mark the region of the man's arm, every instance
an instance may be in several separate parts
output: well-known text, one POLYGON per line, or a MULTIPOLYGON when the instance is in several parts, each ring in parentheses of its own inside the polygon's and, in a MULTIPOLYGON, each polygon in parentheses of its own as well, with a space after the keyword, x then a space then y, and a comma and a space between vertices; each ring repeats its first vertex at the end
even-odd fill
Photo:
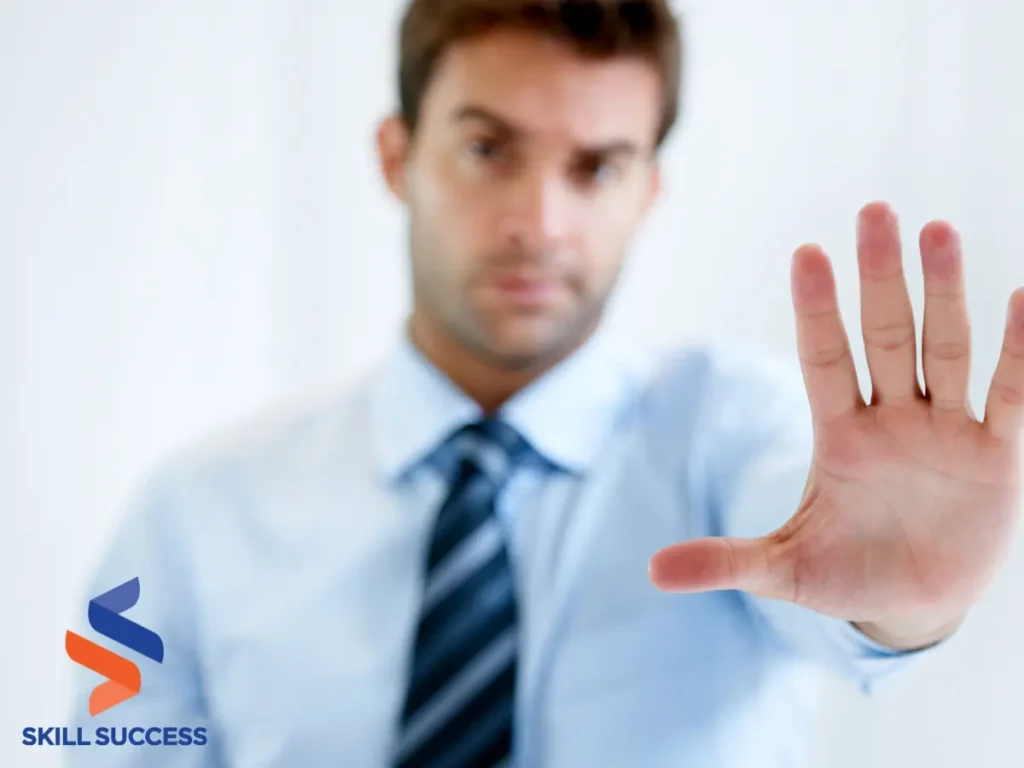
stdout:
POLYGON ((124 517, 80 599, 80 607, 70 619, 68 645, 80 663, 73 665, 73 723, 92 744, 66 751, 66 765, 73 768, 221 768, 219 736, 211 726, 204 695, 197 632, 194 571, 187 554, 187 530, 181 517, 183 510, 172 482, 162 477, 151 481, 124 517), (132 679, 131 667, 112 659, 104 650, 122 657, 138 669, 139 678, 132 679), (128 686, 126 692, 86 665, 97 668, 128 686), (93 711, 127 695, 131 696, 96 714, 90 713, 90 699, 93 711), (129 605, 134 596, 132 580, 138 579, 137 603, 129 605), (110 598, 100 597, 127 583, 110 598))

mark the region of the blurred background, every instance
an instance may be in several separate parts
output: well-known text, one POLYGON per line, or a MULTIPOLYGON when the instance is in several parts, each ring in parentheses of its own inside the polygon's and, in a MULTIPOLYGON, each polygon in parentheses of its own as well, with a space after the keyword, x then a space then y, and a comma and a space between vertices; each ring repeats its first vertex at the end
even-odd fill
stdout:
MULTIPOLYGON (((172 2, 5 0, 0 3, 0 532, 0 576, 5 594, 0 631, 0 766, 57 766, 61 751, 21 747, 21 727, 65 722, 71 666, 63 651, 63 634, 80 609, 82 583, 130 495, 161 459, 184 442, 279 399, 338 385, 371 365, 395 337, 408 306, 402 213, 378 179, 373 146, 374 122, 394 105, 393 69, 400 0, 176 0, 172 2)), ((678 3, 687 27, 688 64, 683 119, 666 151, 667 191, 632 253, 610 322, 641 342, 741 339, 786 356, 795 354, 788 259, 801 241, 819 241, 834 258, 845 318, 858 323, 853 219, 861 204, 881 197, 900 214, 916 310, 922 310, 917 232, 931 218, 950 219, 962 232, 975 343, 972 403, 979 414, 1001 341, 1007 298, 1024 280, 1024 47, 1024 5, 997 0, 694 0, 678 3)), ((935 656, 885 684, 873 700, 834 681, 816 734, 816 766, 1020 766, 1019 692, 1024 691, 1024 551, 1019 547, 965 630, 935 656)))

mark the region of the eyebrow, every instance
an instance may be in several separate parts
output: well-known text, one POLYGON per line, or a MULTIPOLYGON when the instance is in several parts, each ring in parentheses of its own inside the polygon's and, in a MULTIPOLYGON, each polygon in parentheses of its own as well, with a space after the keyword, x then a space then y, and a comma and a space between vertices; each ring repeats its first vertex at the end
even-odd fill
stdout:
MULTIPOLYGON (((466 105, 453 112, 453 122, 478 120, 489 124, 500 133, 509 137, 521 136, 524 132, 506 119, 482 107, 475 105, 466 105)), ((640 148, 635 142, 624 139, 618 139, 604 143, 592 145, 580 145, 577 151, 585 155, 601 157, 616 156, 628 157, 640 154, 640 148)))
POLYGON ((453 122, 459 122, 477 120, 489 123, 500 132, 510 134, 517 134, 521 132, 507 120, 484 108, 474 105, 466 105, 457 110, 453 115, 453 122))

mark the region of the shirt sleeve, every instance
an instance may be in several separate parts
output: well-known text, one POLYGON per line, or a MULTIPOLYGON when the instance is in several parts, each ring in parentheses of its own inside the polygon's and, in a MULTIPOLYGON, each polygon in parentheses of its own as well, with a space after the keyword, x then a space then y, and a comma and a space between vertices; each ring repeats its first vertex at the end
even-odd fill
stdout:
MULTIPOLYGON (((753 537, 767 534, 784 524, 794 514, 804 494, 813 450, 813 433, 808 399, 799 366, 746 349, 733 349, 718 355, 710 367, 703 414, 707 452, 707 492, 715 535, 753 537)), ((763 620, 771 633, 789 649, 821 664, 857 684, 865 694, 872 694, 877 682, 943 643, 916 650, 897 650, 874 640, 850 623, 785 601, 764 599, 743 593, 755 616, 763 620)))
POLYGON ((186 531, 181 528, 179 490, 167 477, 154 477, 127 510, 80 597, 78 607, 69 619, 69 631, 137 666, 142 680, 139 693, 94 716, 89 713, 89 701, 93 691, 107 682, 104 675, 78 663, 73 665, 71 733, 77 728, 90 745, 64 751, 67 767, 79 768, 222 768, 223 764, 204 698, 197 638, 197 625, 192 577, 185 551, 186 531), (90 600, 138 578, 138 598, 136 604, 117 606, 111 615, 90 618, 90 600), (123 618, 157 634, 164 653, 160 662, 112 638, 111 634, 138 647, 140 643, 129 638, 132 628, 117 623, 123 618))

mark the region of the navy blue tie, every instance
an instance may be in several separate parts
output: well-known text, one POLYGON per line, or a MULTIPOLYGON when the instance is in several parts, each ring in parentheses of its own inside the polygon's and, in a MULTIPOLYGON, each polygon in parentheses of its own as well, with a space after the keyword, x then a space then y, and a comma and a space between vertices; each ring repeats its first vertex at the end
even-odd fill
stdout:
POLYGON ((489 768, 509 763, 512 746, 517 647, 517 608, 514 579, 502 527, 495 513, 495 500, 515 465, 529 451, 526 443, 511 426, 496 420, 487 420, 465 427, 446 443, 438 457, 451 481, 449 493, 439 509, 428 548, 424 587, 394 763, 400 768, 489 768))

